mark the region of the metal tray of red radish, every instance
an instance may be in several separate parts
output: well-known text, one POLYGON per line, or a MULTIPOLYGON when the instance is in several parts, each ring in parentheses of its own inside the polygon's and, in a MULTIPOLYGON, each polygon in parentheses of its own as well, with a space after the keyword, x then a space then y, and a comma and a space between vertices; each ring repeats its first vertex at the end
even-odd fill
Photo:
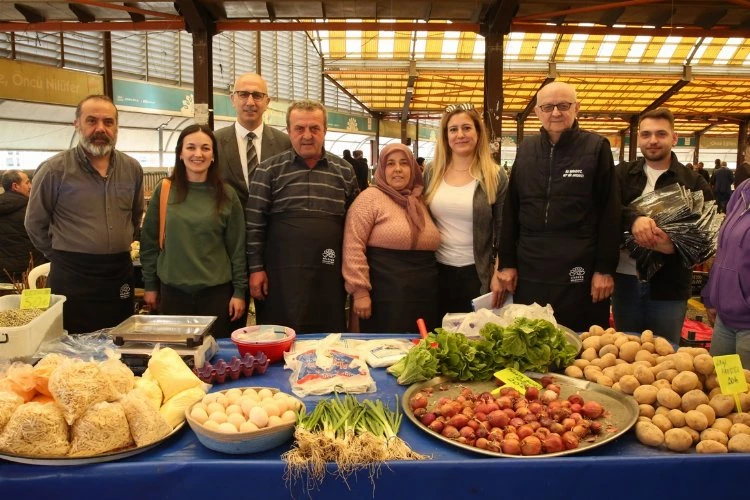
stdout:
MULTIPOLYGON (((560 399, 567 399, 570 395, 578 393, 587 401, 596 401, 604 407, 604 415, 598 419, 603 425, 600 434, 585 439, 581 439, 577 448, 557 452, 534 455, 514 455, 482 449, 448 438, 428 428, 414 415, 409 402, 417 392, 424 392, 428 398, 427 411, 433 410, 441 397, 456 398, 463 388, 469 388, 475 393, 489 392, 497 388, 495 381, 479 382, 456 382, 444 377, 438 377, 425 382, 414 384, 408 388, 402 398, 402 408, 407 417, 419 428, 431 436, 456 447, 480 454, 499 457, 534 459, 575 454, 587 451, 615 440, 628 431, 636 422, 639 415, 639 407, 634 398, 602 385, 557 374, 545 374, 554 378, 554 383, 560 386, 560 399), (429 389, 430 394, 425 393, 429 389)), ((526 373, 529 377, 538 381, 544 375, 537 373, 526 373)))

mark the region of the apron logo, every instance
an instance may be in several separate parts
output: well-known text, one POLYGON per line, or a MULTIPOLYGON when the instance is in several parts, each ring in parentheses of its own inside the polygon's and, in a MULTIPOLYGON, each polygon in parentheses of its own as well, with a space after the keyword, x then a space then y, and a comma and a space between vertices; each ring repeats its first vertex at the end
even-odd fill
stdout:
POLYGON ((125 282, 120 288, 119 293, 120 299, 126 299, 131 297, 131 288, 129 284, 125 282))
POLYGON ((579 266, 573 268, 569 271, 570 281, 572 283, 580 283, 584 281, 585 270, 579 266))
POLYGON ((563 178, 584 178, 584 173, 582 169, 566 169, 563 174, 563 178))
POLYGON ((325 264, 329 265, 333 265, 335 264, 336 256, 336 252, 332 249, 328 248, 323 251, 322 256, 322 263, 325 264))

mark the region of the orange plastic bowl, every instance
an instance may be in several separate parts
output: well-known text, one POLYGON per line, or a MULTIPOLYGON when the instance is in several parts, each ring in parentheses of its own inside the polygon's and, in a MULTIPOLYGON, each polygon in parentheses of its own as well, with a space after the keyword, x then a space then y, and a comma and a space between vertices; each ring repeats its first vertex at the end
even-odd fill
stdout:
POLYGON ((255 355, 260 352, 265 353, 271 363, 282 360, 284 352, 289 351, 296 337, 296 332, 292 329, 287 327, 276 325, 258 325, 254 326, 248 326, 234 331, 231 336, 231 339, 237 347, 241 355, 248 353, 255 355))

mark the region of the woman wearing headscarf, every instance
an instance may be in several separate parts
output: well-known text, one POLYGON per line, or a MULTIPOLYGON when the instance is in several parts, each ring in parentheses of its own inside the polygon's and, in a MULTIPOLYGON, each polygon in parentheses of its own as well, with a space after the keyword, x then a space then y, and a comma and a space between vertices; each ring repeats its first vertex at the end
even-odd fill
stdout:
POLYGON ((448 106, 441 120, 440 132, 433 162, 425 168, 425 201, 440 232, 441 244, 437 251, 439 282, 439 314, 441 318, 448 312, 470 312, 472 299, 493 291, 493 307, 499 307, 501 287, 496 272, 496 261, 502 217, 502 209, 508 186, 507 174, 492 159, 486 130, 479 114, 470 103, 448 106))
POLYGON ((346 218, 343 251, 343 273, 347 292, 352 295, 352 308, 359 320, 360 332, 390 333, 417 332, 416 320, 423 317, 429 329, 437 327, 437 274, 435 252, 439 244, 439 233, 421 199, 424 186, 422 174, 410 149, 402 144, 389 144, 381 152, 379 165, 375 172, 375 184, 360 194, 351 205, 346 218))

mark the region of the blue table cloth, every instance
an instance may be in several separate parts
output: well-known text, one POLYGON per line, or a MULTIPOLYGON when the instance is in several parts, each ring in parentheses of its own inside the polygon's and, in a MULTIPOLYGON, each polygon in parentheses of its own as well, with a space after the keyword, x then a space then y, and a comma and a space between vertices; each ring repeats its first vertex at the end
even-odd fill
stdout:
MULTIPOLYGON (((613 442, 581 454, 547 459, 494 458, 462 450, 429 436, 405 418, 399 435, 416 451, 433 456, 431 460, 391 462, 381 468, 373 486, 367 472, 362 471, 345 482, 334 474, 334 467, 319 488, 307 491, 302 484, 289 485, 284 479, 285 467, 279 456, 290 448, 291 442, 259 454, 239 456, 221 454, 204 448, 187 425, 169 440, 146 452, 113 462, 73 466, 42 466, 21 464, 0 460, 0 499, 89 498, 105 499, 124 498, 195 499, 213 500, 314 498, 319 499, 355 498, 402 499, 457 499, 476 498, 523 499, 527 498, 562 499, 601 498, 605 499, 678 498, 744 498, 747 493, 746 475, 750 469, 750 454, 700 455, 693 453, 680 454, 648 448, 638 443, 631 432, 613 442)), ((269 386, 290 392, 289 371, 276 363, 264 374, 216 385, 213 390, 247 386, 269 386)), ((393 406, 395 396, 406 391, 383 369, 372 369, 379 392, 362 397, 382 399, 393 406)), ((220 341, 219 357, 227 359, 238 354, 229 341, 220 341)), ((304 399, 311 409, 320 397, 304 399)))

